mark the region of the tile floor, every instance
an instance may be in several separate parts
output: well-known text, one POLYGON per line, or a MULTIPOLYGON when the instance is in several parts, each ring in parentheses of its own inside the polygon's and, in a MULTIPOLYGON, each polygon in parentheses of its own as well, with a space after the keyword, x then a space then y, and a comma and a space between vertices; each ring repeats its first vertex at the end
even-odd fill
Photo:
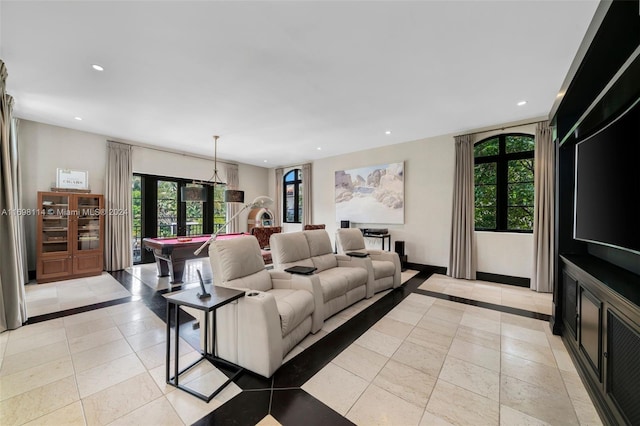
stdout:
POLYGON ((163 277, 159 277, 155 263, 136 265, 125 270, 143 283, 154 290, 160 291, 165 290, 170 290, 177 287, 182 287, 191 283, 198 283, 197 269, 201 271, 203 280, 207 281, 212 279, 212 273, 210 263, 201 259, 194 259, 186 262, 185 266, 183 279, 184 283, 178 284, 171 284, 169 276, 163 277))
MULTIPOLYGON (((165 384, 166 323, 139 300, 32 324, 0 334, 0 425, 68 424, 105 425, 147 424, 188 425, 198 420, 241 392, 237 385, 231 383, 208 404, 165 384)), ((65 302, 64 295, 75 290, 79 295, 73 301, 73 307, 90 305, 98 302, 94 293, 101 287, 107 301, 110 294, 117 298, 132 295, 107 273, 102 276, 29 286, 29 303, 51 296, 45 313, 65 302), (111 291, 113 282, 119 286, 119 291, 111 291), (78 290, 84 285, 91 291, 78 290)), ((285 363, 388 293, 387 291, 361 301, 326 321, 322 330, 304 340, 287 355, 285 363)), ((181 377, 181 382, 207 395, 227 378, 211 364, 203 362, 181 377)), ((180 343, 180 368, 188 365, 200 356, 185 340, 180 343)), ((415 275, 418 271, 407 271, 402 273, 404 282, 415 275)))
POLYGON ((108 273, 104 272, 97 276, 40 284, 33 281, 25 286, 27 309, 29 317, 52 313, 117 299, 133 295, 108 273))
POLYGON ((552 293, 540 293, 533 291, 528 288, 483 281, 473 281, 456 279, 440 274, 434 274, 420 286, 419 289, 434 291, 440 293, 493 304, 512 307, 528 311, 551 315, 552 303, 552 293))
POLYGON ((411 294, 370 329, 302 386, 304 390, 356 424, 363 425, 383 424, 398 425, 556 425, 601 424, 599 418, 559 336, 552 336, 547 322, 418 294, 411 294))
MULTIPOLYGON (((240 389, 233 383, 208 404, 165 384, 165 348, 166 332, 165 323, 140 301, 127 303, 38 323, 0 334, 0 351, 2 355, 0 373, 0 425, 39 424, 85 424, 89 425, 110 424, 161 424, 174 425, 191 424, 239 393, 240 389)), ((225 376, 208 363, 202 363, 182 377, 182 382, 199 389, 213 388, 226 380, 225 376)), ((199 353, 185 342, 181 342, 181 368, 199 357, 199 353)))
MULTIPOLYGON (((318 400, 355 424, 429 425, 434 424, 512 425, 517 424, 600 424, 599 418, 559 337, 551 335, 547 322, 413 293, 405 299, 309 379, 298 392, 318 400)), ((164 365, 166 330, 163 320, 140 300, 45 321, 0 334, 0 425, 25 424, 204 424, 202 419, 234 397, 252 393, 232 384, 208 404, 164 383, 164 365)), ((435 274, 418 288, 542 313, 550 312, 550 295, 539 295, 529 290, 491 283, 462 281, 435 274)), ((318 334, 308 337, 286 357, 291 360, 341 326, 385 296, 385 292, 345 310, 328 320, 318 334)), ((58 290, 51 286, 29 290, 31 309, 46 306, 62 309, 62 300, 81 284, 68 281, 58 290)), ((225 380, 223 375, 209 363, 201 363, 182 379, 205 393, 225 380)), ((199 353, 182 341, 180 363, 187 366, 199 353)), ((83 291, 72 302, 77 305, 97 303, 96 296, 83 291)), ((155 265, 145 265, 133 281, 155 277, 155 265)), ((280 425, 272 410, 259 424, 280 425)), ((209 279, 208 262, 192 262, 191 272, 200 267, 209 279)), ((101 294, 122 297, 121 288, 101 294)), ((403 273, 403 282, 414 273, 403 273)))

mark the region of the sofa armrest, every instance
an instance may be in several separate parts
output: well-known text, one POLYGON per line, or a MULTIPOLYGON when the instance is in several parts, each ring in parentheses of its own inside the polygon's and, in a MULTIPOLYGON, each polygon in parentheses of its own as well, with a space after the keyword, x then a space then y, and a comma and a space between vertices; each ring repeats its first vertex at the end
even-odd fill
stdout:
POLYGON ((371 259, 374 260, 386 261, 390 261, 394 264, 395 268, 393 284, 393 288, 398 288, 401 284, 401 266, 400 259, 398 253, 379 250, 368 250, 371 259))
MULTIPOLYGON (((267 293, 254 290, 247 290, 247 295, 227 305, 217 309, 216 334, 216 347, 215 354, 219 357, 265 377, 270 377, 282 363, 283 357, 282 335, 279 315, 274 296, 267 293)), ((210 329, 208 352, 213 352, 211 347, 213 334, 210 329)), ((200 341, 203 348, 203 330, 201 326, 200 341)), ((199 319, 203 325, 204 313, 200 313, 199 319)))
POLYGON ((359 267, 363 268, 367 271, 368 277, 366 285, 366 298, 369 298, 373 296, 375 291, 374 284, 375 279, 373 267, 371 261, 370 257, 357 257, 345 255, 335 255, 338 262, 338 267, 359 267))
POLYGON ((279 315, 275 299, 271 294, 253 290, 238 301, 238 327, 237 343, 238 349, 238 365, 248 369, 267 378, 273 374, 282 363, 283 355, 282 333, 279 315))
POLYGON ((312 327, 311 332, 314 334, 322 328, 324 321, 324 299, 321 285, 318 276, 314 275, 301 275, 293 274, 281 271, 269 271, 272 278, 273 289, 285 289, 306 290, 312 294, 314 302, 314 310, 312 314, 312 327))

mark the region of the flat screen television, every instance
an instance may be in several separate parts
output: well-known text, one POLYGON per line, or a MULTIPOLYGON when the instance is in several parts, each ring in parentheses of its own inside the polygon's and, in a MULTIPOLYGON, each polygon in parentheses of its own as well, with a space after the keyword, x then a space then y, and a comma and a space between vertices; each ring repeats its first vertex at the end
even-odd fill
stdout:
POLYGON ((622 114, 599 131, 576 144, 575 166, 576 180, 574 211, 574 239, 621 249, 640 254, 640 99, 622 114))

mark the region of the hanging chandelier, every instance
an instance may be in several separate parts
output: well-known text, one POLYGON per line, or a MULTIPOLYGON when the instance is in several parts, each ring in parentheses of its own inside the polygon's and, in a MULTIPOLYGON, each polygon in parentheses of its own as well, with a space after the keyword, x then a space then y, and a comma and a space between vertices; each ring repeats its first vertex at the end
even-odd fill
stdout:
POLYGON ((184 186, 181 190, 181 197, 184 202, 188 201, 205 202, 207 197, 207 190, 206 186, 214 186, 214 202, 215 200, 215 185, 226 185, 226 183, 221 180, 218 174, 217 163, 217 143, 220 136, 214 135, 214 172, 210 179, 206 181, 192 181, 191 186, 184 186))
MULTIPOLYGON (((214 172, 210 179, 206 181, 192 181, 191 186, 183 186, 181 189, 181 195, 182 201, 186 201, 205 202, 207 198, 207 190, 206 186, 213 186, 214 190, 213 199, 215 203, 215 189, 216 185, 227 185, 218 175, 217 162, 217 143, 220 136, 214 135, 214 172)), ((244 203, 244 191, 236 190, 225 190, 224 197, 224 202, 235 202, 244 203)))

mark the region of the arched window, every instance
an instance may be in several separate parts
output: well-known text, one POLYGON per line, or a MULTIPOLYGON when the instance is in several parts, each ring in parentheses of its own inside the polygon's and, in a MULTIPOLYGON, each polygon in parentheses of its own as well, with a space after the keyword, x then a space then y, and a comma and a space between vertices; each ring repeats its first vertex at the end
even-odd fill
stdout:
POLYGON ((534 137, 530 135, 513 133, 493 136, 476 143, 474 147, 475 167, 475 229, 479 231, 497 231, 532 232, 533 228, 534 192, 534 137))
POLYGON ((301 223, 302 213, 302 202, 303 198, 302 189, 302 173, 301 169, 293 169, 284 175, 283 180, 283 209, 284 215, 283 222, 288 223, 301 223))

